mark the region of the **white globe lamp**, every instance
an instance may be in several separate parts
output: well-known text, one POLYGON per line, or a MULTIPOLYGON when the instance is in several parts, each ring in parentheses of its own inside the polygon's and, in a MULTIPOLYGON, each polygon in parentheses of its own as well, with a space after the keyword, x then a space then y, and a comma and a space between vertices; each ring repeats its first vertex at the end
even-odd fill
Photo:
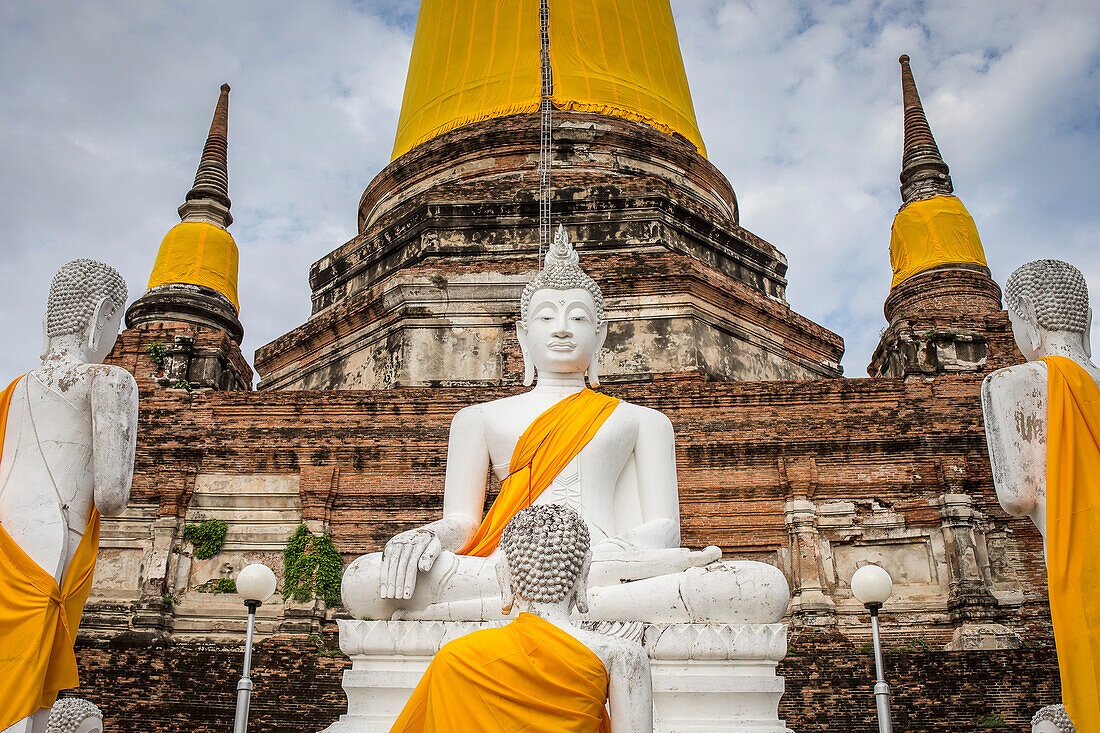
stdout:
POLYGON ((251 691, 254 687, 250 677, 251 658, 256 609, 274 594, 277 584, 274 572, 268 567, 260 563, 254 563, 246 566, 240 571, 236 579, 236 589, 248 610, 244 664, 244 673, 237 687, 237 703, 234 727, 234 733, 246 733, 251 691))
POLYGON ((876 669, 876 680, 874 691, 880 733, 892 733, 889 688, 884 676, 883 661, 878 620, 878 611, 891 596, 893 589, 892 579, 886 570, 877 565, 868 564, 856 570, 851 579, 850 584, 852 593, 868 610, 870 614, 876 669))
POLYGON ((253 563, 244 567, 237 576, 236 583, 237 592, 246 603, 253 602, 260 604, 266 601, 274 594, 276 587, 276 576, 270 568, 260 563, 253 563))

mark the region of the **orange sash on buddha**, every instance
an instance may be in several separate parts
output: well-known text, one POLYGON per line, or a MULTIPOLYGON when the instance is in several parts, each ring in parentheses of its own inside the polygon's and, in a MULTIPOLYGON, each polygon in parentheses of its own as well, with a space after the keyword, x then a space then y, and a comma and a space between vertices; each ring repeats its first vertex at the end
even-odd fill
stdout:
POLYGON ((516 513, 530 506, 592 438, 617 406, 619 400, 587 389, 563 399, 544 412, 530 425, 517 442, 509 465, 509 476, 502 481, 500 491, 473 537, 458 554, 472 556, 487 557, 496 549, 505 526, 516 513))
POLYGON ((1048 373, 1047 491, 1047 557, 1049 597, 1062 686, 1062 701, 1077 731, 1100 731, 1100 700, 1097 693, 1100 676, 1100 596, 1093 592, 1092 583, 1100 578, 1100 554, 1095 550, 1100 537, 1100 388, 1086 371, 1070 359, 1055 356, 1044 358, 1048 373))
POLYGON ((522 612, 506 627, 476 631, 448 643, 435 656, 391 730, 391 733, 610 733, 610 719, 605 706, 608 690, 608 673, 602 661, 586 646, 558 627, 534 615, 522 612))
MULTIPOLYGON (((93 506, 85 532, 66 571, 60 589, 55 579, 25 553, 0 525, 0 731, 45 707, 52 706, 60 690, 79 685, 76 659, 73 647, 84 604, 90 592, 99 540, 99 514, 93 506)), ((2 449, 9 404, 18 379, 0 394, 0 453, 2 449)))

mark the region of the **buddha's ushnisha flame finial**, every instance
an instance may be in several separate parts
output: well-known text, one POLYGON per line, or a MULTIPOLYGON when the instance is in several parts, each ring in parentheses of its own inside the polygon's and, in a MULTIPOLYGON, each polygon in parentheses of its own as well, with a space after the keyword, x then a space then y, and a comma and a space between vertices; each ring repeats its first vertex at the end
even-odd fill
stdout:
POLYGON ((900 56, 904 119, 904 137, 901 173, 900 177, 903 204, 935 195, 948 195, 954 191, 948 168, 941 155, 932 133, 920 99, 907 55, 900 56))
POLYGON ((228 192, 227 141, 229 84, 223 84, 220 88, 220 93, 192 189, 186 194, 185 201, 201 199, 212 199, 228 209, 231 205, 228 192))
POLYGON ((597 322, 603 322, 604 306, 603 295, 595 281, 579 267, 579 256, 569 239, 563 227, 560 223, 546 256, 543 268, 525 288, 521 296, 521 321, 526 323, 531 299, 534 293, 540 289, 567 290, 577 288, 587 290, 592 297, 596 308, 597 322))

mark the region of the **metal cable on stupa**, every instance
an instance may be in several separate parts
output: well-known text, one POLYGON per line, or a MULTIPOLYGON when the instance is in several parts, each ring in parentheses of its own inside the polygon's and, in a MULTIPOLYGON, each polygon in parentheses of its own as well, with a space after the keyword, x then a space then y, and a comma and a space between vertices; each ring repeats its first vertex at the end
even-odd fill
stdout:
POLYGON ((540 147, 538 168, 539 182, 539 267, 541 268, 545 249, 549 246, 551 236, 550 213, 550 170, 552 157, 551 146, 552 102, 553 84, 549 44, 549 11, 548 0, 541 0, 540 7, 541 104, 540 108, 541 116, 540 147))

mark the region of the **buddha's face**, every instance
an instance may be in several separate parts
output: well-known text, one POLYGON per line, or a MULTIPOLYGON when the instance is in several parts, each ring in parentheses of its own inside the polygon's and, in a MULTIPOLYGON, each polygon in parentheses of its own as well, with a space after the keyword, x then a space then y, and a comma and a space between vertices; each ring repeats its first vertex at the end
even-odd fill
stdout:
POLYGON ((606 335, 606 324, 598 323, 595 303, 589 292, 581 287, 567 290, 541 289, 532 294, 526 324, 517 324, 517 332, 525 358, 542 375, 568 375, 583 374, 593 364, 606 335))

